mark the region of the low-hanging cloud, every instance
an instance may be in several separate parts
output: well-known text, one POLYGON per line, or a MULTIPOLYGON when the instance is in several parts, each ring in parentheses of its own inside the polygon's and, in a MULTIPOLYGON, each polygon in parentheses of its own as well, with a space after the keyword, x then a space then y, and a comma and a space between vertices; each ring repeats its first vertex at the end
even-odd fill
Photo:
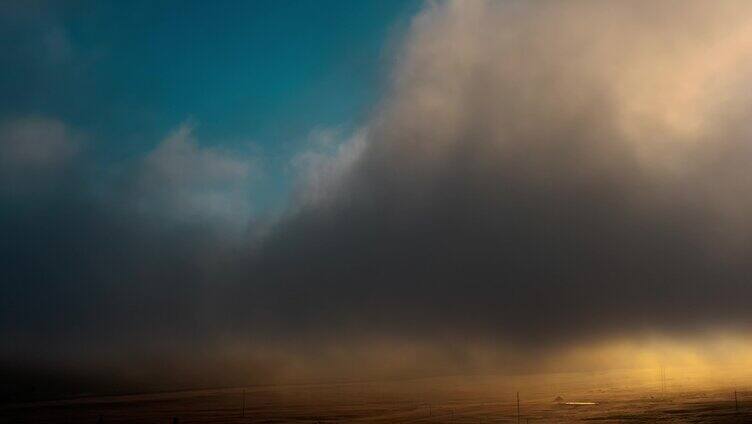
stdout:
MULTIPOLYGON (((68 200, 55 206, 74 218, 75 237, 54 227, 38 234, 45 249, 67 248, 76 255, 56 257, 55 265, 67 272, 49 278, 19 266, 45 255, 35 243, 15 252, 14 278, 32 280, 38 289, 20 289, 4 308, 4 333, 28 336, 77 333, 91 345, 119 351, 123 362, 135 351, 159 355, 182 346, 200 346, 181 357, 188 365, 227 358, 262 379, 304 368, 336 369, 345 351, 363 361, 345 372, 360 373, 370 365, 384 373, 383 357, 403 370, 472 362, 480 355, 456 344, 535 352, 649 332, 677 335, 715 329, 744 330, 752 319, 749 310, 750 202, 749 77, 752 66, 752 6, 738 2, 666 1, 658 2, 431 2, 414 20, 397 59, 390 88, 367 122, 337 148, 331 144, 343 134, 325 133, 326 144, 297 155, 290 165, 302 178, 289 209, 262 232, 246 231, 249 182, 254 173, 253 160, 227 152, 200 148, 191 137, 190 126, 181 126, 121 179, 126 182, 108 198, 68 200), (60 295, 73 286, 76 294, 67 306, 52 298, 43 304, 51 309, 31 319, 19 310, 47 286, 60 295), (243 240, 215 232, 188 216, 211 216, 233 224, 243 240), (393 346, 410 346, 411 355, 432 360, 406 364, 393 346), (72 319, 49 327, 49 319, 63 311, 72 319), (125 341, 114 343, 113 328, 125 341)), ((5 216, 3 225, 23 237, 16 222, 5 216)), ((37 223, 26 216, 24 229, 37 223)))
POLYGON ((413 340, 437 332, 448 337, 481 337, 512 344, 555 345, 649 331, 673 333, 742 326, 750 320, 745 302, 749 229, 749 176, 748 76, 752 66, 751 9, 743 2, 661 2, 657 3, 553 2, 453 2, 430 6, 415 19, 394 73, 392 90, 359 135, 307 176, 321 195, 305 203, 277 227, 249 268, 265 288, 252 290, 271 304, 269 321, 276 322, 282 309, 288 327, 332 334, 400 334, 413 340))

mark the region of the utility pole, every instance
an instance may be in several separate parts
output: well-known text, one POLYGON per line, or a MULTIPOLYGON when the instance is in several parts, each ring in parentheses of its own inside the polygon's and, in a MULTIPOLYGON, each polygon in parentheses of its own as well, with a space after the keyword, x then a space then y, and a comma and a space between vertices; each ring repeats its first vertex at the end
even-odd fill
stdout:
POLYGON ((242 393, 242 416, 244 419, 245 415, 246 397, 246 392, 245 388, 243 388, 242 393))
POLYGON ((661 392, 663 397, 665 398, 666 392, 666 385, 665 368, 662 364, 659 369, 659 375, 661 387, 661 392))

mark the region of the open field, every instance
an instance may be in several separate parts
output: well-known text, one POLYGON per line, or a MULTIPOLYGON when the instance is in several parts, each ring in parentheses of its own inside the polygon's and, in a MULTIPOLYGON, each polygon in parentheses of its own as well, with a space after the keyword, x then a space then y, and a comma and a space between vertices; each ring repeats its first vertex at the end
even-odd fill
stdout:
POLYGON ((97 423, 101 416, 102 423, 171 423, 174 417, 181 423, 332 423, 336 422, 391 423, 485 423, 518 422, 516 392, 520 391, 520 423, 543 423, 588 422, 600 423, 635 422, 673 422, 752 423, 752 391, 746 390, 739 381, 728 387, 717 384, 700 383, 689 374, 661 379, 654 369, 640 372, 576 373, 539 376, 447 377, 419 379, 409 381, 271 386, 98 397, 82 397, 77 399, 4 405, 0 411, 3 422, 34 423, 97 423), (567 405, 566 402, 594 402, 596 405, 567 405), (738 402, 733 398, 736 389, 738 402))

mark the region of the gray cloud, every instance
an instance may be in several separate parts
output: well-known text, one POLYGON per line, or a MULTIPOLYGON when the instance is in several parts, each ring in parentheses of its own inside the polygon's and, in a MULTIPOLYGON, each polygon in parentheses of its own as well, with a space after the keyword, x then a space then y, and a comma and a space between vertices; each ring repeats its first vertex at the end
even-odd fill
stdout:
POLYGON ((745 303, 749 228, 744 217, 750 211, 746 164, 749 159, 746 82, 752 52, 748 37, 752 12, 744 3, 665 2, 616 4, 583 1, 566 3, 458 2, 431 6, 416 18, 395 72, 392 91, 356 140, 309 171, 302 192, 317 192, 277 227, 249 268, 265 286, 251 291, 263 299, 256 307, 269 310, 268 321, 277 322, 282 309, 286 327, 330 334, 399 334, 410 339, 437 331, 450 337, 479 337, 526 345, 558 345, 648 331, 679 333, 714 327, 744 326, 749 320, 745 303))
POLYGON ((6 284, 0 286, 0 335, 11 341, 0 350, 0 365, 25 363, 29 366, 86 372, 115 366, 104 380, 131 379, 141 366, 145 373, 170 373, 152 366, 156 353, 170 351, 192 339, 192 334, 205 339, 217 325, 207 319, 218 303, 214 297, 218 286, 238 278, 227 274, 237 268, 237 250, 245 243, 252 196, 252 182, 258 172, 252 157, 199 145, 191 135, 191 126, 182 125, 142 158, 101 171, 87 155, 69 155, 68 128, 59 121, 30 119, 9 125, 2 148, 11 153, 3 156, 15 174, 3 174, 0 183, 13 189, 0 193, 0 258, 6 284), (33 178, 37 185, 19 184, 20 177, 33 178))
POLYGON ((206 219, 224 221, 236 228, 244 225, 249 218, 251 210, 251 184, 259 171, 253 159, 244 153, 235 153, 213 148, 199 147, 191 135, 193 130, 190 124, 183 124, 174 131, 143 159, 137 170, 133 188, 134 203, 138 211, 149 214, 169 214, 171 219, 181 221, 201 220, 206 219))
POLYGON ((59 120, 41 117, 26 117, 5 120, 0 126, 0 177, 7 189, 10 184, 21 191, 28 190, 30 185, 40 185, 49 184, 61 175, 76 157, 80 149, 80 136, 71 131, 64 123, 59 120))

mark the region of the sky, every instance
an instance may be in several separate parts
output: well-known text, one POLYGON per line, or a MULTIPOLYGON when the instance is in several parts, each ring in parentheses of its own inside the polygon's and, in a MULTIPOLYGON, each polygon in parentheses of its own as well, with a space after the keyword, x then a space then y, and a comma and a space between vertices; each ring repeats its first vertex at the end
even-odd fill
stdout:
POLYGON ((0 206, 1 334, 0 360, 22 380, 49 373, 80 376, 74 381, 106 380, 143 388, 201 386, 493 372, 548 372, 595 367, 651 366, 681 360, 694 366, 732 360, 750 365, 751 235, 749 77, 752 66, 752 7, 745 1, 529 2, 511 0, 414 2, 161 2, 4 2, 0 9, 0 206))
POLYGON ((0 110, 5 119, 33 116, 57 119, 86 136, 86 151, 102 169, 145 154, 175 129, 189 122, 202 145, 244 150, 264 158, 264 183, 256 187, 253 201, 259 210, 281 206, 289 186, 285 165, 315 129, 343 132, 360 123, 378 96, 388 58, 390 38, 396 37, 420 3, 391 1, 356 4, 337 2, 291 1, 263 1, 240 4, 195 2, 133 2, 126 8, 114 2, 23 2, 7 2, 3 7, 3 69, 0 82, 4 97, 0 110))

